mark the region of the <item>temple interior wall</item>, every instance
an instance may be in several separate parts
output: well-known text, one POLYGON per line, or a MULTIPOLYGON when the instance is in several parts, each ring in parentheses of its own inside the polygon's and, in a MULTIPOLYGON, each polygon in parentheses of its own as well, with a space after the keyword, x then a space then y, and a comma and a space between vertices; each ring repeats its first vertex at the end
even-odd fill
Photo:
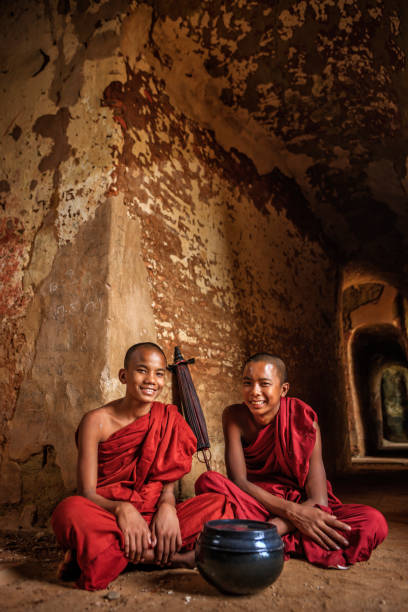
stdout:
MULTIPOLYGON (((218 68, 213 56, 225 44, 233 54, 246 34, 246 23, 237 21, 228 37, 219 27, 209 43, 207 23, 213 18, 210 7, 160 2, 154 11, 149 2, 112 1, 20 3, 12 10, 3 5, 2 55, 6 67, 1 76, 2 169, 0 178, 1 324, 0 383, 2 404, 0 477, 3 507, 19 508, 28 522, 43 521, 57 500, 75 489, 75 430, 83 413, 122 393, 116 375, 128 346, 141 340, 158 341, 171 361, 175 344, 197 363, 190 368, 208 423, 214 468, 223 471, 223 440, 220 419, 224 406, 240 400, 240 368, 245 357, 258 350, 272 350, 287 361, 292 393, 310 403, 320 415, 328 471, 343 468, 349 459, 340 331, 341 257, 332 246, 330 231, 338 222, 354 249, 356 240, 329 202, 325 236, 318 215, 325 198, 319 196, 326 175, 312 146, 301 147, 295 131, 291 148, 284 145, 281 108, 296 96, 302 62, 289 68, 297 73, 296 84, 280 81, 281 101, 269 92, 267 113, 273 118, 275 134, 265 131, 261 117, 250 111, 254 93, 245 94, 245 80, 251 78, 251 60, 231 62, 230 69, 238 89, 230 91, 225 69, 218 68), (239 91, 247 105, 236 109, 228 100, 239 91)), ((281 20, 274 31, 284 46, 291 33, 284 3, 281 20)), ((365 188, 381 193, 377 181, 388 162, 378 160, 365 188)), ((341 173, 351 162, 339 146, 330 172, 341 173)), ((204 469, 195 459, 192 474, 183 480, 183 495, 191 494, 193 479, 204 469)), ((392 172, 395 205, 403 198, 392 172)), ((163 397, 167 402, 173 399, 169 377, 163 397)), ((263 92, 260 70, 252 91, 263 92)), ((296 113, 290 117, 292 127, 298 126, 296 113)), ((302 102, 306 114, 312 100, 302 102)))

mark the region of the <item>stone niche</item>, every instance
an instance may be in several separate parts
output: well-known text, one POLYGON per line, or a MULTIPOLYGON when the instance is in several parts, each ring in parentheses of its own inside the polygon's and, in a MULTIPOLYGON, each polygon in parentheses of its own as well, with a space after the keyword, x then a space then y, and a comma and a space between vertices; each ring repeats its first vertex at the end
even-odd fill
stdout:
POLYGON ((407 303, 395 288, 382 281, 375 280, 351 284, 344 288, 342 304, 343 319, 344 357, 346 365, 347 393, 348 397, 348 420, 351 460, 358 461, 368 458, 374 458, 380 465, 382 460, 387 462, 408 457, 408 397, 407 392, 408 370, 406 323, 407 303))

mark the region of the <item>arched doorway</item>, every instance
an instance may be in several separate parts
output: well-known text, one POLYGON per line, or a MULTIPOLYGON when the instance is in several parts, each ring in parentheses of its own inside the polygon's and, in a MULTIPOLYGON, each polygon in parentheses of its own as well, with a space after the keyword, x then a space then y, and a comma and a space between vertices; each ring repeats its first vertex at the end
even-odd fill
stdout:
POLYGON ((408 338, 407 334, 408 302, 395 288, 380 279, 349 276, 343 281, 342 302, 342 318, 343 360, 345 371, 348 427, 349 459, 345 458, 346 463, 376 463, 378 468, 383 463, 397 463, 408 466, 408 338))
POLYGON ((365 454, 370 456, 396 454, 405 454, 408 449, 408 439, 404 438, 406 411, 408 416, 408 405, 405 410, 407 388, 405 383, 408 379, 408 364, 400 331, 392 325, 379 325, 360 328, 354 335, 352 345, 353 379, 360 409, 363 428, 365 454), (396 432, 401 432, 398 441, 396 432), (407 378, 402 374, 407 371, 407 378))

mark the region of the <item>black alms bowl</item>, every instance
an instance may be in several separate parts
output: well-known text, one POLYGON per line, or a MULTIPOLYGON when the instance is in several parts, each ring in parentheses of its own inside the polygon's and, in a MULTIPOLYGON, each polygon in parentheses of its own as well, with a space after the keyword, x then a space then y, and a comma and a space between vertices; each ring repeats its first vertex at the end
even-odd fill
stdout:
POLYGON ((233 519, 235 520, 220 520, 210 521, 206 523, 197 545, 196 554, 197 566, 202 576, 209 582, 223 592, 231 594, 241 595, 254 593, 272 584, 278 577, 282 571, 284 559, 283 550, 283 543, 274 525, 258 521, 233 519))

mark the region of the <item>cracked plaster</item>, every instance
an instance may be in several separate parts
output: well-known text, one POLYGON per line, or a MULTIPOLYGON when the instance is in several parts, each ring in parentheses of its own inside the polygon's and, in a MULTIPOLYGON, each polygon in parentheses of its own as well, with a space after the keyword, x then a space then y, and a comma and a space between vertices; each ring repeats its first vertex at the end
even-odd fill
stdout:
MULTIPOLYGON (((2 110, 1 232, 2 336, 4 347, 0 356, 0 381, 4 399, 2 448, 20 461, 47 444, 54 445, 65 488, 71 489, 74 451, 61 443, 64 434, 57 427, 55 405, 65 406, 69 431, 85 409, 120 391, 114 375, 120 364, 120 346, 130 337, 158 337, 169 354, 176 340, 199 359, 193 374, 207 412, 216 468, 222 468, 222 439, 218 416, 224 404, 238 399, 236 388, 241 360, 248 351, 273 344, 290 362, 298 393, 320 410, 327 402, 320 373, 336 355, 338 262, 347 262, 353 273, 369 274, 370 266, 402 288, 405 282, 406 189, 405 12, 397 2, 329 0, 325 2, 221 2, 131 2, 107 0, 96 3, 19 3, 13 15, 3 4, 1 53, 5 60, 0 82, 9 102, 2 110), (46 392, 41 376, 52 377, 53 335, 57 329, 69 349, 68 372, 46 392), (90 346, 91 395, 70 361, 86 339, 90 346), (98 268, 83 240, 98 235, 108 262, 98 268), (105 335, 93 343, 82 326, 80 311, 93 329, 95 316, 105 335), (26 419, 32 419, 33 441, 24 447, 18 437, 26 419), (92 261, 93 291, 102 297, 83 302, 92 286, 85 269, 92 261), (82 338, 64 328, 72 320, 85 332, 82 338), (68 280, 61 293, 61 278, 75 268, 79 278, 68 280), (125 244, 132 255, 124 273, 125 244), (107 192, 120 198, 105 205, 107 192), (377 247, 383 240, 389 245, 386 253, 377 247), (112 220, 103 224, 99 209, 112 220), (306 356, 311 365, 309 372, 302 367, 306 356), (127 297, 119 306, 116 295, 127 297)), ((338 424, 338 447, 342 449, 341 392, 330 413, 322 411, 323 428, 330 422, 338 424)), ((18 464, 12 461, 2 475, 11 502, 17 503, 19 495, 12 486, 18 464)), ((340 376, 330 364, 326 382, 332 393, 340 376)))

